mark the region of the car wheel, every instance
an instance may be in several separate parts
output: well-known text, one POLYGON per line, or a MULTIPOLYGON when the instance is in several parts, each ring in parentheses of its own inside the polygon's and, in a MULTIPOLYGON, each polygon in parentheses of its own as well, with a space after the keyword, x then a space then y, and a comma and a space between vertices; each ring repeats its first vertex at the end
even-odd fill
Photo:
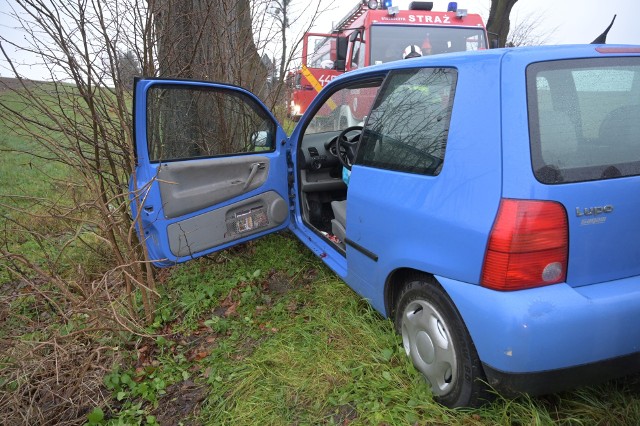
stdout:
POLYGON ((395 329, 401 334, 404 348, 414 365, 424 376, 431 386, 433 396, 438 402, 448 407, 477 407, 488 401, 490 397, 483 370, 470 336, 456 308, 439 284, 426 276, 418 276, 408 279, 400 295, 395 314, 395 329))

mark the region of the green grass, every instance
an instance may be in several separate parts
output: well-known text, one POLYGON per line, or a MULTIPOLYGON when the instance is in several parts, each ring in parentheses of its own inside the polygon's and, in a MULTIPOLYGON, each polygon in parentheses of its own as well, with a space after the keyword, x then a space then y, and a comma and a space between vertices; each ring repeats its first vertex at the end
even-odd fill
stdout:
MULTIPOLYGON (((157 320, 156 331, 164 333, 161 340, 150 344, 155 365, 152 378, 142 373, 140 383, 160 378, 165 385, 162 394, 146 399, 141 411, 163 423, 172 424, 189 418, 197 424, 315 425, 320 424, 381 425, 427 424, 432 425, 587 425, 598 424, 617 425, 640 424, 640 385, 634 378, 546 397, 509 400, 498 398, 492 405, 476 410, 449 410, 433 402, 428 387, 406 357, 390 321, 383 319, 290 235, 281 234, 268 237, 254 243, 176 267, 167 274, 163 287, 163 307, 172 314, 157 320), (186 414, 172 404, 182 401, 170 391, 187 385, 195 387, 200 402, 186 414)), ((144 399, 134 392, 126 394, 122 401, 126 416, 144 399)), ((119 418, 117 409, 107 415, 119 418)))
MULTIPOLYGON (((300 424, 339 423, 352 418, 366 424, 390 423, 397 424, 418 420, 420 414, 427 414, 419 400, 428 401, 428 393, 420 378, 406 374, 409 367, 405 357, 399 353, 398 341, 389 322, 383 320, 332 276, 319 278, 301 295, 291 295, 274 308, 280 314, 259 318, 268 322, 273 331, 247 359, 228 364, 230 373, 220 381, 220 392, 210 397, 200 419, 209 424, 229 423, 252 424, 253 419, 260 419, 260 424, 300 424), (282 309, 283 303, 299 305, 297 311, 282 309), (409 399, 405 399, 408 390, 413 388, 415 392, 409 399)), ((218 365, 215 357, 210 365, 218 365)))
MULTIPOLYGON (((10 120, 6 111, 0 110, 0 159, 0 215, 12 217, 21 216, 11 208, 22 208, 26 210, 38 208, 43 200, 50 199, 52 193, 60 191, 55 182, 69 174, 65 167, 53 161, 47 161, 34 157, 34 155, 45 155, 41 148, 31 139, 19 134, 20 130, 10 120)), ((9 91, 0 91, 0 102, 18 110, 22 110, 25 117, 31 117, 35 112, 31 109, 23 106, 23 102, 17 94, 9 91)))
MULTIPOLYGON (((28 125, 30 135, 14 123, 15 118, 8 112, 0 108, 0 194, 0 242, 9 252, 21 254, 44 269, 55 269, 57 273, 69 278, 78 272, 77 267, 81 264, 85 273, 90 274, 96 271, 99 257, 111 255, 100 249, 102 243, 95 238, 95 234, 72 221, 63 221, 58 218, 67 214, 73 199, 84 199, 84 185, 78 183, 77 174, 71 167, 53 159, 53 154, 43 147, 37 135, 42 134, 49 141, 53 136, 33 125, 28 125)), ((0 103, 20 112, 24 117, 43 123, 51 121, 35 108, 27 104, 22 96, 10 90, 0 90, 0 103)), ((44 104, 56 108, 58 99, 52 93, 55 87, 51 83, 32 88, 44 104)), ((0 285, 11 282, 17 278, 0 264, 0 285)), ((65 142, 59 137, 61 147, 65 142)))
MULTIPOLYGON (((3 117, 0 121, 0 226, 4 231, 1 240, 25 246, 23 252, 31 252, 35 242, 26 233, 21 231, 19 224, 25 224, 25 212, 37 215, 46 213, 46 206, 54 194, 59 193, 58 181, 68 175, 67 169, 58 163, 37 158, 31 154, 45 154, 34 141, 19 135, 18 130, 5 116, 4 110, 3 117)), ((31 114, 30 110, 21 107, 21 101, 15 93, 6 91, 0 93, 0 102, 9 105, 14 108, 24 110, 27 117, 31 114)), ((55 223, 44 218, 37 220, 30 218, 28 226, 32 229, 42 226, 44 235, 48 233, 47 228, 57 227, 55 223)))

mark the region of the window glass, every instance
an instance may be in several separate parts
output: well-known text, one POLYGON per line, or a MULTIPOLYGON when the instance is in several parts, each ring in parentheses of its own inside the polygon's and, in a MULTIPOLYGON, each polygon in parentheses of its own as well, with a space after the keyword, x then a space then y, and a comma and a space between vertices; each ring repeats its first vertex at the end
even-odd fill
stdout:
POLYGON ((372 25, 369 42, 371 46, 370 59, 370 65, 403 59, 403 54, 406 47, 414 45, 419 47, 423 56, 435 54, 474 50, 486 49, 487 45, 483 28, 434 27, 421 25, 406 26, 396 25, 372 25))
POLYGON ((352 50, 353 52, 351 60, 351 66, 354 70, 356 68, 361 68, 365 66, 365 62, 366 46, 364 40, 364 34, 365 34, 363 30, 358 30, 357 37, 353 43, 352 50))
POLYGON ((344 130, 345 128, 356 125, 363 125, 364 121, 372 106, 381 84, 381 78, 364 82, 360 82, 341 88, 332 94, 325 101, 321 107, 310 121, 305 131, 305 135, 327 132, 344 130))
POLYGON ((364 130, 356 161, 356 164, 406 172, 436 175, 440 172, 444 159, 457 76, 456 69, 434 68, 424 68, 398 71, 390 74, 370 115, 364 130))
POLYGON ((336 40, 335 36, 309 36, 304 40, 307 44, 308 53, 307 54, 307 63, 309 67, 316 68, 332 69, 334 65, 334 62, 332 58, 332 51, 335 51, 336 47, 336 40))
POLYGON ((359 65, 360 57, 363 57, 361 50, 362 45, 361 41, 358 40, 354 42, 353 47, 353 54, 351 60, 352 60, 351 67, 354 69, 359 68, 359 65))
POLYGON ((276 129, 274 121, 268 114, 253 98, 237 91, 213 88, 159 85, 150 88, 147 97, 147 138, 150 161, 165 161, 268 151, 273 149, 276 129))
POLYGON ((608 92, 630 92, 635 74, 633 70, 619 69, 585 69, 583 70, 573 70, 572 73, 577 92, 601 91, 608 92))
POLYGON ((545 62, 530 65, 527 70, 530 139, 533 170, 538 180, 544 183, 562 183, 602 179, 640 174, 640 60, 636 58, 608 58, 600 58, 545 62))

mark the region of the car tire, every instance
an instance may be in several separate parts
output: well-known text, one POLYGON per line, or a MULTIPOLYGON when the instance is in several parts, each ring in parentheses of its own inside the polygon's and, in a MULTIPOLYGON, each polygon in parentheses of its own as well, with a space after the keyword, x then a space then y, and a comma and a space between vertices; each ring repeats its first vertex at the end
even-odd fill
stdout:
POLYGON ((489 401, 492 395, 489 391, 482 366, 473 343, 462 319, 453 303, 439 284, 432 278, 422 275, 408 277, 399 296, 395 312, 395 329, 402 337, 404 349, 418 371, 420 371, 431 386, 434 399, 441 404, 450 408, 463 407, 478 407, 489 401))

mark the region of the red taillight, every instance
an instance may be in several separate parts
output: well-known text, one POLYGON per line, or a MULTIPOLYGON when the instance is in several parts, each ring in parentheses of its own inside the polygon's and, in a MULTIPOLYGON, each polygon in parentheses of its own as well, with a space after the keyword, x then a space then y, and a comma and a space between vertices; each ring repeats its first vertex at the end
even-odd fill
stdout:
POLYGON ((483 286, 497 290, 516 290, 552 284, 565 281, 566 277, 568 250, 568 228, 566 211, 562 205, 557 202, 508 199, 502 199, 496 220, 492 229, 484 262, 481 280, 483 286))

